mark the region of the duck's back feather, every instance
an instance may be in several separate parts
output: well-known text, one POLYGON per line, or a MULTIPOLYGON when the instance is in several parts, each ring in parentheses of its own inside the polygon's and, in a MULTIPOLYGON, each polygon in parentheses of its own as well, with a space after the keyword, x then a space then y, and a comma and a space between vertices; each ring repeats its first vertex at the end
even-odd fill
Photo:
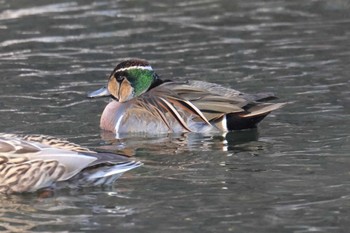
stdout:
POLYGON ((253 128, 266 116, 272 111, 282 107, 285 103, 265 103, 265 101, 272 100, 278 98, 272 93, 268 93, 248 94, 216 84, 200 81, 188 81, 180 83, 172 82, 163 84, 163 87, 172 91, 173 91, 172 95, 177 95, 181 98, 189 101, 195 105, 210 123, 214 125, 221 130, 227 131, 244 129, 249 128, 253 128))

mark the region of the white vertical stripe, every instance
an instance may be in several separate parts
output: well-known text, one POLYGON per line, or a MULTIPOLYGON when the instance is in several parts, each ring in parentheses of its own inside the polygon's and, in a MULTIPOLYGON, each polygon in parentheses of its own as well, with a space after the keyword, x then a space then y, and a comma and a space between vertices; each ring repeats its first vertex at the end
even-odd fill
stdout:
POLYGON ((118 133, 120 128, 121 122, 124 115, 121 115, 118 119, 116 123, 115 129, 116 133, 118 133))
POLYGON ((226 133, 228 130, 227 125, 227 121, 226 117, 228 116, 224 115, 222 121, 222 127, 226 133))

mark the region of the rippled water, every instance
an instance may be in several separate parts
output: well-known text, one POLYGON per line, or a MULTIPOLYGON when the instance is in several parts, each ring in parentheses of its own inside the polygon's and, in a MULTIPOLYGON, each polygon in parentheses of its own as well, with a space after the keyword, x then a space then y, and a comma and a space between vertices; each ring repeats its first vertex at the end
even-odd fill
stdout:
POLYGON ((0 230, 12 232, 86 232, 90 231, 111 232, 346 232, 350 225, 350 93, 349 89, 350 57, 350 2, 346 0, 314 0, 306 1, 270 0, 266 1, 240 0, 145 1, 137 0, 99 1, 22 1, 0 0, 0 131, 15 133, 40 133, 66 138, 89 147, 127 153, 144 162, 145 166, 126 174, 110 189, 60 190, 52 198, 42 199, 33 194, 0 197, 0 230), (98 127, 99 116, 106 102, 102 100, 89 100, 85 98, 86 93, 104 84, 109 73, 117 63, 128 57, 139 57, 149 60, 160 76, 177 79, 195 79, 215 82, 248 92, 273 91, 284 101, 291 104, 272 114, 261 123, 259 129, 222 135, 204 135, 196 134, 151 136, 143 135, 127 135, 120 139, 100 131, 98 127))

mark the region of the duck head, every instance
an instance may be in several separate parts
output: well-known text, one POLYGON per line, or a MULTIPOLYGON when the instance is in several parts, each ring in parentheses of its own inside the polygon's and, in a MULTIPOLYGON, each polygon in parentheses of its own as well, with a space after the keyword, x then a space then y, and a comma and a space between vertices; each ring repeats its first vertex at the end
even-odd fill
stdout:
POLYGON ((108 81, 107 86, 100 89, 92 92, 88 94, 88 97, 93 98, 100 97, 104 97, 108 96, 120 102, 125 102, 139 96, 144 93, 151 88, 152 84, 158 80, 158 76, 147 61, 139 59, 132 59, 121 62, 117 65, 109 77, 108 81))

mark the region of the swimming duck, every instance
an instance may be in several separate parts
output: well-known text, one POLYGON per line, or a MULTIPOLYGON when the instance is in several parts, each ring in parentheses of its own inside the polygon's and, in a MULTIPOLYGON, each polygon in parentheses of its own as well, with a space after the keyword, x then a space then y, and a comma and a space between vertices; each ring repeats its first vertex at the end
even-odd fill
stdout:
POLYGON ((229 131, 253 128, 266 116, 272 111, 280 108, 286 103, 266 103, 265 101, 277 98, 272 93, 246 94, 233 89, 216 84, 202 81, 182 81, 162 80, 156 73, 147 61, 139 59, 130 59, 122 62, 115 67, 108 79, 107 86, 88 94, 89 98, 102 97, 111 97, 112 99, 103 111, 100 122, 100 126, 102 129, 116 133, 131 132, 147 132, 151 133, 174 132, 188 132, 229 131))
POLYGON ((33 192, 43 188, 66 184, 70 186, 74 186, 81 187, 99 185, 110 185, 125 172, 132 169, 141 166, 140 162, 131 161, 122 156, 109 153, 98 153, 70 142, 52 137, 40 135, 26 135, 0 134, 0 193, 13 194, 11 193, 33 192))

